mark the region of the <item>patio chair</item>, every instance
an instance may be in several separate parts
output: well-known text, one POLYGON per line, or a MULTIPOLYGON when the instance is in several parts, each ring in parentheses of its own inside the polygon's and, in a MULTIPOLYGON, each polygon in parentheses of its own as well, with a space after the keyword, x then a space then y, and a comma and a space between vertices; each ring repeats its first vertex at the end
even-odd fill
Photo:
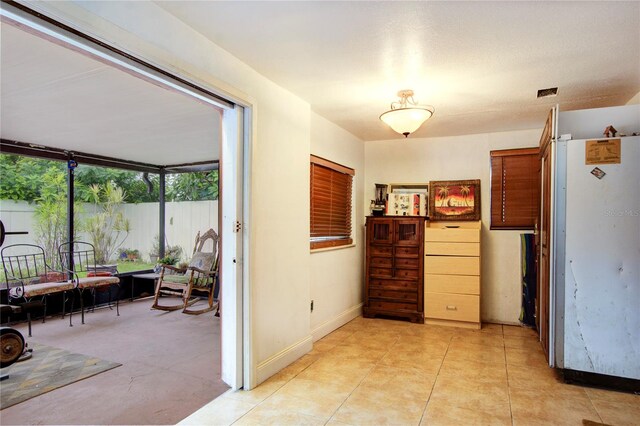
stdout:
POLYGON ((171 311, 181 309, 183 313, 195 315, 211 311, 215 308, 219 308, 219 301, 214 308, 214 299, 218 290, 218 258, 217 254, 219 237, 213 228, 201 235, 199 231, 194 246, 193 256, 187 268, 181 269, 168 265, 163 265, 160 274, 156 287, 152 309, 171 311), (166 305, 159 304, 160 296, 178 296, 182 299, 180 304, 166 305), (209 305, 201 310, 188 309, 199 299, 198 295, 206 295, 209 305), (203 252, 204 245, 209 240, 213 242, 212 252, 203 252))
MULTIPOLYGON (((81 315, 81 321, 84 325, 84 307, 83 294, 85 290, 89 291, 93 299, 92 310, 95 310, 96 298, 96 292, 100 290, 108 290, 109 294, 108 307, 112 310, 111 302, 112 300, 112 290, 115 285, 119 289, 120 279, 112 275, 112 273, 107 271, 101 271, 96 264, 95 248, 91 243, 79 241, 62 243, 58 248, 58 254, 60 259, 60 263, 67 273, 72 274, 73 278, 77 284, 77 288, 80 293, 81 315)), ((119 316, 119 290, 116 293, 116 308, 117 316, 119 316)))
POLYGON ((31 311, 36 308, 43 308, 43 323, 46 318, 48 296, 59 293, 62 295, 62 319, 66 314, 65 310, 67 299, 67 293, 71 292, 71 307, 69 321, 69 325, 73 326, 72 321, 75 281, 68 278, 64 272, 52 269, 48 261, 43 248, 32 244, 16 244, 3 247, 0 253, 2 261, 9 304, 20 306, 27 315, 29 334, 31 338, 31 311))

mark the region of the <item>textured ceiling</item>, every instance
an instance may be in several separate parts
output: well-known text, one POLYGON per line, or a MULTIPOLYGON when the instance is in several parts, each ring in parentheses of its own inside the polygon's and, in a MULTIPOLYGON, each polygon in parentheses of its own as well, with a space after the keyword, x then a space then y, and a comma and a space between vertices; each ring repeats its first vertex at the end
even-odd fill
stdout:
POLYGON ((542 127, 548 110, 557 103, 565 110, 624 104, 640 90, 640 2, 331 2, 157 1, 158 5, 236 56, 262 74, 310 103, 313 110, 366 141, 399 137, 377 119, 401 89, 414 89, 418 102, 435 106, 435 115, 413 137, 439 136, 542 127), (559 86, 558 97, 536 100, 537 89, 559 86))
POLYGON ((219 159, 220 117, 218 110, 185 95, 167 90, 76 52, 2 22, 0 56, 1 88, 0 119, 1 138, 159 165, 179 164, 219 159))

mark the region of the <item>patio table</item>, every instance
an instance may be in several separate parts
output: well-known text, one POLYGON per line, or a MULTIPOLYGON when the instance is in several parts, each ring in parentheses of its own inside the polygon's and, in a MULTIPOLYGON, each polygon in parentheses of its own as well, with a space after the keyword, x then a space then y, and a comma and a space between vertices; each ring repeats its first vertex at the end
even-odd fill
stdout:
POLYGON ((161 274, 157 273, 144 273, 142 274, 136 274, 132 275, 131 286, 131 296, 130 300, 133 301, 134 294, 135 282, 136 279, 147 280, 153 280, 154 282, 154 292, 155 290, 155 286, 161 274))

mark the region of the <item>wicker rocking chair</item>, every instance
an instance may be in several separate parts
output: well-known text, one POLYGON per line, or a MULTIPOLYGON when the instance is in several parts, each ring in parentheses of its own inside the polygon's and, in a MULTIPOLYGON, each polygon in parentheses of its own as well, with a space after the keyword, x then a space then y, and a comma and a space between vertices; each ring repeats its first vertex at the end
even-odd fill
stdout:
POLYGON ((203 234, 197 234, 192 258, 188 267, 184 269, 177 268, 170 265, 163 265, 160 274, 156 288, 152 309, 170 311, 182 309, 182 313, 195 315, 219 309, 219 302, 214 306, 214 299, 218 291, 218 245, 219 237, 212 228, 203 234), (170 305, 160 305, 160 296, 177 296, 181 297, 181 303, 170 305), (189 309, 199 299, 198 295, 206 295, 208 302, 208 307, 199 310, 189 309), (202 252, 203 247, 208 240, 212 240, 213 245, 212 252, 202 252))

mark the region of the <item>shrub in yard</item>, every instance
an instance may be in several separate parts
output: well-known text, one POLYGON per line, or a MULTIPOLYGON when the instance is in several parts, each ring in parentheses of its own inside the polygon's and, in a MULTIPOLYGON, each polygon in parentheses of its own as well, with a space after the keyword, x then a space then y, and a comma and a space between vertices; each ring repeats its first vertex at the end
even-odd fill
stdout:
MULTIPOLYGON (((67 207, 66 184, 66 177, 64 173, 60 171, 58 167, 49 167, 40 178, 39 195, 34 199, 36 206, 34 211, 35 225, 35 231, 37 243, 44 249, 46 257, 51 265, 55 269, 60 269, 59 261, 57 252, 59 245, 67 240, 67 207)), ((74 209, 78 212, 82 209, 76 202, 74 209)), ((76 227, 80 224, 76 217, 74 223, 76 227)))
POLYGON ((123 243, 126 239, 130 231, 130 225, 128 221, 120 210, 120 206, 125 202, 126 195, 123 189, 119 187, 113 182, 109 181, 103 185, 90 185, 89 190, 91 200, 96 207, 97 212, 86 220, 84 228, 96 249, 96 262, 103 264, 108 262, 116 251, 123 243))

